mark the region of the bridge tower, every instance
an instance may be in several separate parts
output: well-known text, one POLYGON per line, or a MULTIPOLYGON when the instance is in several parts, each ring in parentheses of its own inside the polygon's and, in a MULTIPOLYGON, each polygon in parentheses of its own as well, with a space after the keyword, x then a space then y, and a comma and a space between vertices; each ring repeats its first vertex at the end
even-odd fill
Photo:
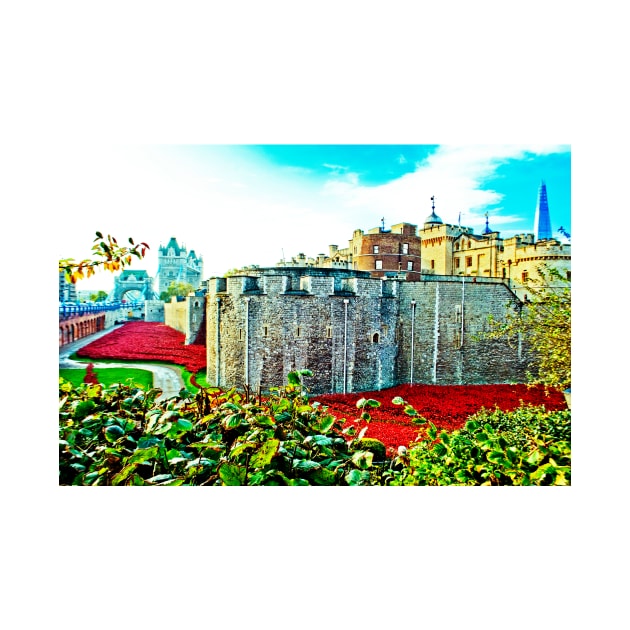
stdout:
POLYGON ((203 260, 195 254, 194 250, 188 251, 184 245, 180 246, 175 237, 171 237, 167 245, 159 247, 158 254, 158 293, 160 294, 168 289, 172 282, 191 284, 195 290, 200 288, 202 280, 203 266, 203 260))

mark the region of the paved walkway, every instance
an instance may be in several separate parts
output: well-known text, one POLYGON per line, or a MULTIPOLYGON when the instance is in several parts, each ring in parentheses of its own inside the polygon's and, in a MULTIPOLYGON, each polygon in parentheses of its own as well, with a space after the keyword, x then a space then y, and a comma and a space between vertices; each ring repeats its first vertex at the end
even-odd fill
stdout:
MULTIPOLYGON (((132 362, 122 363, 102 363, 92 362, 95 370, 102 368, 122 367, 131 368, 144 369, 152 372, 154 376, 154 386, 161 389, 162 393, 158 400, 170 398, 178 394, 180 390, 185 386, 178 369, 156 364, 149 364, 132 362)), ((111 332, 121 326, 115 326, 104 331, 98 332, 66 345, 59 348, 59 368, 85 368, 86 364, 82 362, 78 362, 68 358, 80 348, 105 335, 111 332)))

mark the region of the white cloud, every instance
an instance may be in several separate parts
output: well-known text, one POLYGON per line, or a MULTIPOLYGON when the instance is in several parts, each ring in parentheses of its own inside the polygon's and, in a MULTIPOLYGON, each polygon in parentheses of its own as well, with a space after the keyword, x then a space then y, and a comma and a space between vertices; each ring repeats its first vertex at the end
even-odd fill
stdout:
MULTIPOLYGON (((322 191, 326 196, 335 198, 342 210, 358 217, 380 216, 384 213, 388 222, 410 221, 421 224, 431 212, 431 197, 435 196, 436 212, 445 222, 456 223, 461 211, 463 224, 474 228, 485 224, 485 213, 488 207, 500 203, 503 196, 490 188, 482 188, 500 165, 511 159, 521 159, 529 153, 540 155, 568 150, 566 146, 518 145, 474 146, 441 146, 425 160, 416 164, 416 170, 390 182, 377 186, 362 186, 358 180, 329 180, 322 191)), ((494 209, 491 220, 493 225, 508 225, 523 218, 510 215, 498 215, 498 209, 494 209)), ((366 228, 365 220, 356 226, 366 228)))

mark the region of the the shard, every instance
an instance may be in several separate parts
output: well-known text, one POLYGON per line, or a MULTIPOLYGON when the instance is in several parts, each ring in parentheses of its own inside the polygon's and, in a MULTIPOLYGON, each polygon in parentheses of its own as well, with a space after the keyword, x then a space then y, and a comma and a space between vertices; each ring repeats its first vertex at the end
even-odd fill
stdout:
POLYGON ((543 180, 540 186, 534 224, 534 234, 536 240, 552 239, 552 234, 549 209, 545 182, 543 180))

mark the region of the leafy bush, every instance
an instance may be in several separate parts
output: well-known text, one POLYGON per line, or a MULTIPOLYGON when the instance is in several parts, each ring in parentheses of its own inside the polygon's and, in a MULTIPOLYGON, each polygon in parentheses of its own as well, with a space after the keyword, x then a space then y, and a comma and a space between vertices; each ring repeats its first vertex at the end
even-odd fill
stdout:
POLYGON ((354 449, 341 432, 340 422, 317 403, 310 404, 300 377, 310 373, 303 371, 289 373, 289 384, 284 388, 277 388, 265 399, 251 400, 233 389, 227 392, 209 389, 156 402, 160 389, 147 391, 124 385, 107 388, 85 385, 75 388, 62 381, 60 389, 60 485, 370 485, 379 473, 372 466, 373 452, 354 449))
POLYGON ((470 418, 462 430, 438 432, 434 424, 430 423, 425 437, 398 456, 388 481, 392 485, 570 485, 571 470, 570 411, 546 411, 544 407, 524 406, 512 412, 482 410, 470 418))
MULTIPOLYGON (((483 410, 472 416, 463 429, 451 432, 439 431, 401 398, 394 400, 418 426, 428 427, 423 438, 406 449, 402 446, 394 459, 384 459, 385 446, 379 441, 363 437, 367 428, 345 427, 346 418, 338 419, 318 402, 310 402, 301 378, 311 372, 290 372, 287 387, 276 388, 265 398, 204 387, 195 394, 185 391, 170 399, 157 401, 161 389, 146 390, 130 385, 103 386, 86 384, 76 387, 60 378, 60 430, 59 472, 61 485, 478 485, 570 485, 570 411, 546 411, 544 407, 523 407, 511 412, 483 410)), ((379 401, 362 398, 355 404, 361 421, 370 423, 370 411, 379 407, 379 401)))

